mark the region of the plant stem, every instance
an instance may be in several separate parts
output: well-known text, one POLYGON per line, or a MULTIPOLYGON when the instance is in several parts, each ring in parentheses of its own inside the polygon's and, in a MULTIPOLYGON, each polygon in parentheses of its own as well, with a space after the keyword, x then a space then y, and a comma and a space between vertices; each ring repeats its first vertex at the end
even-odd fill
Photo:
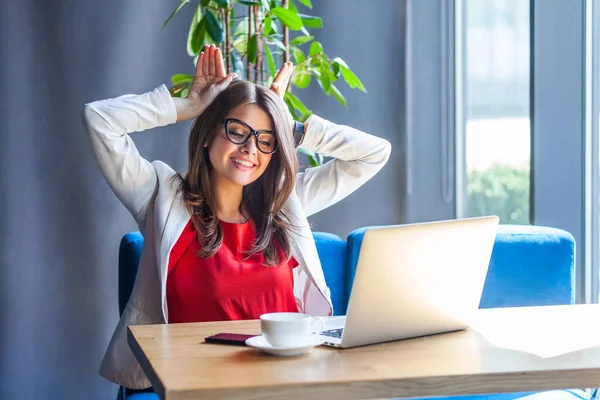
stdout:
POLYGON ((254 21, 255 27, 260 27, 255 30, 257 37, 257 58, 255 64, 255 76, 257 83, 262 84, 264 79, 263 74, 262 63, 263 65, 263 59, 262 55, 263 51, 263 37, 261 29, 262 27, 262 23, 260 23, 260 10, 258 6, 255 8, 254 21))
MULTIPOLYGON (((253 6, 248 6, 248 44, 250 40, 252 35, 252 27, 254 8, 253 6)), ((250 63, 249 57, 247 57, 246 78, 249 81, 251 81, 251 61, 250 63)))
POLYGON ((232 7, 227 6, 224 18, 225 36, 224 53, 226 61, 226 72, 231 74, 232 70, 232 66, 230 54, 231 52, 230 24, 230 20, 232 9, 232 7))
MULTIPOLYGON (((283 41, 286 51, 285 49, 284 58, 284 63, 289 62, 290 60, 289 39, 289 29, 287 26, 283 25, 283 41)), ((289 0, 282 0, 282 4, 283 8, 288 9, 289 4, 289 0)))

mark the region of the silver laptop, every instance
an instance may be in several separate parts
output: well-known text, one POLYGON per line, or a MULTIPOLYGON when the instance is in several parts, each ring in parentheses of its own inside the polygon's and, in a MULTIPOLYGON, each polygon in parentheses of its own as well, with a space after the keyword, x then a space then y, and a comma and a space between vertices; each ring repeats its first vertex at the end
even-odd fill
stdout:
POLYGON ((466 329, 472 316, 478 309, 499 221, 497 216, 482 217, 384 227, 368 229, 364 234, 346 316, 329 320, 323 333, 325 345, 346 348, 466 329))

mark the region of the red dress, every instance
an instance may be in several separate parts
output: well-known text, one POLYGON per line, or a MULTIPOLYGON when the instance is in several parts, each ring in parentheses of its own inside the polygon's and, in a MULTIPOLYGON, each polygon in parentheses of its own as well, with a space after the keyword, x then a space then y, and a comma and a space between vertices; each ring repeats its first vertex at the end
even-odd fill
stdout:
POLYGON ((287 262, 274 267, 265 267, 263 254, 257 254, 245 260, 245 252, 250 249, 255 238, 254 224, 250 221, 242 224, 221 222, 223 233, 223 244, 216 254, 207 259, 202 259, 197 255, 200 248, 195 229, 190 219, 172 250, 170 255, 166 288, 169 318, 169 323, 256 319, 263 313, 274 312, 298 312, 293 290, 293 269, 299 264, 292 258, 287 262))

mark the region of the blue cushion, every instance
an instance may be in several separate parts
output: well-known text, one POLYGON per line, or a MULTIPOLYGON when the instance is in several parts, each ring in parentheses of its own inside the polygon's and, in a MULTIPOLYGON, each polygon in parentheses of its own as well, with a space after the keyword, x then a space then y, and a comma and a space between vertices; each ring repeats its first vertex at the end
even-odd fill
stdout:
POLYGON ((347 293, 348 297, 346 300, 346 304, 348 304, 350 294, 353 284, 355 276, 358 259, 365 231, 374 227, 362 227, 350 232, 347 238, 347 244, 348 250, 346 272, 345 276, 346 280, 347 293))
MULTIPOLYGON (((443 397, 444 400, 546 400, 587 400, 591 397, 582 390, 557 390, 553 391, 550 391, 534 393, 535 392, 517 393, 511 393, 491 394, 467 396, 443 397)), ((127 400, 159 400, 158 394, 152 393, 141 393, 139 394, 133 394, 126 397, 127 400)))
MULTIPOLYGON (((323 268, 326 280, 331 292, 335 315, 341 315, 345 313, 347 296, 345 275, 346 265, 346 242, 341 238, 331 233, 315 232, 314 237, 317 249, 323 268)), ((122 314, 131 293, 134 284, 144 239, 140 232, 129 232, 122 238, 119 250, 119 309, 122 314)))
POLYGON ((346 259, 347 249, 346 242, 340 237, 330 233, 316 232, 313 235, 327 284, 331 291, 331 295, 334 311, 334 315, 344 315, 346 308, 346 301, 347 297, 345 273, 346 269, 346 259))
POLYGON ((126 396, 126 400, 160 400, 158 395, 155 393, 136 393, 134 394, 128 395, 126 396))
POLYGON ((500 225, 497 234, 483 294, 480 304, 480 308, 523 306, 535 306, 573 304, 575 300, 575 268, 574 264, 575 244, 573 235, 561 229, 537 226, 500 225))
MULTIPOLYGON (((574 266, 574 255, 575 243, 572 235, 561 229, 537 226, 499 225, 479 308, 571 304, 575 301, 574 284, 575 275, 574 266)), ((352 231, 348 237, 348 260, 346 276, 348 294, 350 293, 356 270, 357 263, 364 232, 370 227, 364 227, 352 231)))
POLYGON ((586 400, 590 399, 590 395, 583 391, 578 389, 574 389, 572 390, 557 390, 537 392, 508 393, 488 394, 465 396, 442 397, 443 400, 586 400))

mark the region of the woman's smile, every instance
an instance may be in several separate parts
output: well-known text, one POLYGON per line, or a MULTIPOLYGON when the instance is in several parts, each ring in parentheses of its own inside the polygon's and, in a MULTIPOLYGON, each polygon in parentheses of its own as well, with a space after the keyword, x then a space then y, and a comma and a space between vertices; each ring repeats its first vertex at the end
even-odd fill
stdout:
POLYGON ((235 167, 243 171, 248 171, 253 169, 256 165, 248 160, 232 157, 231 160, 232 160, 235 167))

